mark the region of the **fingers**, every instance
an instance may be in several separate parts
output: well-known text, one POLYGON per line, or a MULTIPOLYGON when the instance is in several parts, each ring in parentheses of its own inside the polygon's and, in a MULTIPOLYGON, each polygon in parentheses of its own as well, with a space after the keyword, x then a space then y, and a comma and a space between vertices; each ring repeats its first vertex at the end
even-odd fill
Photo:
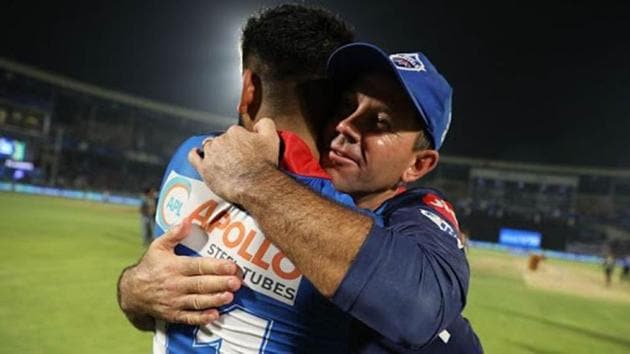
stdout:
POLYGON ((260 156, 266 156, 269 161, 276 165, 278 164, 279 152, 279 144, 280 138, 275 125, 274 121, 268 118, 262 118, 255 124, 253 128, 255 132, 262 136, 264 141, 266 145, 264 150, 268 152, 260 156))
POLYGON ((236 125, 231 125, 222 136, 226 135, 230 136, 233 135, 237 135, 237 136, 247 132, 247 131, 244 127, 236 125))
POLYGON ((182 301, 179 307, 185 311, 194 310, 198 311, 203 310, 219 307, 231 303, 234 299, 234 294, 230 292, 219 292, 221 293, 207 294, 193 294, 182 297, 181 301, 182 301))
POLYGON ((213 136, 209 136, 211 137, 206 137, 202 142, 202 147, 205 147, 206 144, 210 144, 214 138, 213 136))
POLYGON ((206 138, 202 143, 202 148, 204 156, 211 156, 211 148, 213 140, 218 139, 220 139, 220 135, 219 137, 206 138))
POLYGON ((200 168, 203 160, 201 156, 200 156, 197 148, 194 148, 188 152, 188 160, 191 165, 197 170, 200 168))
POLYGON ((237 275, 237 266, 232 262, 225 260, 220 260, 212 258, 202 257, 182 257, 182 274, 187 275, 237 275))
POLYGON ((204 157, 208 155, 208 150, 211 144, 215 137, 211 136, 204 139, 201 144, 201 148, 194 148, 189 151, 188 156, 188 160, 195 169, 199 170, 202 164, 204 157))
POLYGON ((183 291, 190 294, 206 294, 219 293, 225 291, 236 292, 241 286, 241 279, 236 276, 225 276, 204 275, 200 276, 192 276, 186 278, 181 286, 183 291))
POLYGON ((238 279, 242 282, 244 279, 244 273, 242 269, 242 268, 235 264, 236 268, 236 274, 235 274, 238 279))
POLYGON ((154 241, 154 247, 158 247, 167 250, 173 250, 177 244, 179 244, 190 233, 191 229, 191 224, 189 220, 183 219, 181 224, 174 226, 163 235, 154 241))
POLYGON ((276 127, 274 121, 268 118, 262 118, 254 125, 253 130, 258 133, 265 136, 277 136, 277 132, 276 127))
POLYGON ((170 322, 187 324, 193 326, 198 326, 205 325, 212 322, 216 321, 220 315, 217 309, 211 309, 204 311, 179 311, 170 322))

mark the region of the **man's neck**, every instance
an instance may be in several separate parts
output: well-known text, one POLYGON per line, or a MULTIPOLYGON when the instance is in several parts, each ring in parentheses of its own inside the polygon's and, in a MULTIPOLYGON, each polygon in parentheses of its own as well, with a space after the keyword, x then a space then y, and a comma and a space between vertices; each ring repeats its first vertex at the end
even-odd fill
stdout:
MULTIPOLYGON (((271 118, 275 123, 278 130, 289 131, 299 136, 310 149, 314 159, 319 160, 319 153, 317 148, 315 132, 312 131, 306 121, 299 109, 283 109, 282 111, 265 109, 267 107, 261 107, 261 109, 257 116, 261 118, 266 117, 271 118)), ((292 108, 288 104, 286 108, 292 108)))
POLYGON ((389 199, 393 198, 398 193, 396 189, 392 189, 384 191, 375 193, 363 194, 359 194, 351 195, 357 207, 364 209, 368 209, 373 211, 377 209, 382 203, 389 199))

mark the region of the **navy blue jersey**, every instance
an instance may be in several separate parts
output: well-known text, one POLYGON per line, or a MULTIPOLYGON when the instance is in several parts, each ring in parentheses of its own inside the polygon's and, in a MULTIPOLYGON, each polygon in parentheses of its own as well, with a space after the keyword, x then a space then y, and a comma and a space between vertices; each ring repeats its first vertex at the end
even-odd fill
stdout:
POLYGON ((335 304, 358 320, 354 325, 353 352, 371 353, 402 352, 425 353, 483 353, 478 339, 468 322, 461 315, 466 299, 469 277, 469 268, 459 237, 459 226, 451 205, 435 190, 418 188, 406 191, 387 201, 376 210, 382 225, 375 224, 332 300, 335 304))
POLYGON ((352 326, 350 343, 351 353, 367 353, 371 354, 384 353, 403 353, 426 354, 483 354, 483 350, 480 342, 467 319, 460 315, 434 338, 428 343, 419 348, 411 348, 408 346, 402 345, 386 338, 379 333, 360 322, 356 321, 352 326))

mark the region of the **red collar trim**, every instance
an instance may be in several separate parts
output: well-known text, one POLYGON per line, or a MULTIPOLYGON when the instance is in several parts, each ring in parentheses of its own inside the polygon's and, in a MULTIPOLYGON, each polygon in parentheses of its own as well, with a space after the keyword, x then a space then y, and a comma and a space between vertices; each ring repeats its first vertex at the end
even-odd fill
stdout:
POLYGON ((288 172, 297 174, 303 176, 330 179, 330 177, 320 165, 318 160, 315 159, 310 149, 300 137, 294 133, 287 131, 279 131, 280 137, 284 145, 280 162, 280 167, 288 172))

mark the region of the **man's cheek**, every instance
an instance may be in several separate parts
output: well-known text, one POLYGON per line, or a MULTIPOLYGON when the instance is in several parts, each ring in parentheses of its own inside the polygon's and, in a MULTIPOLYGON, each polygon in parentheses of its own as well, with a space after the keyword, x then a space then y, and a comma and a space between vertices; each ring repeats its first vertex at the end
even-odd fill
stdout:
POLYGON ((327 171, 331 177, 331 180, 336 189, 340 190, 346 186, 348 184, 344 175, 340 173, 337 169, 333 168, 327 170, 327 171))

